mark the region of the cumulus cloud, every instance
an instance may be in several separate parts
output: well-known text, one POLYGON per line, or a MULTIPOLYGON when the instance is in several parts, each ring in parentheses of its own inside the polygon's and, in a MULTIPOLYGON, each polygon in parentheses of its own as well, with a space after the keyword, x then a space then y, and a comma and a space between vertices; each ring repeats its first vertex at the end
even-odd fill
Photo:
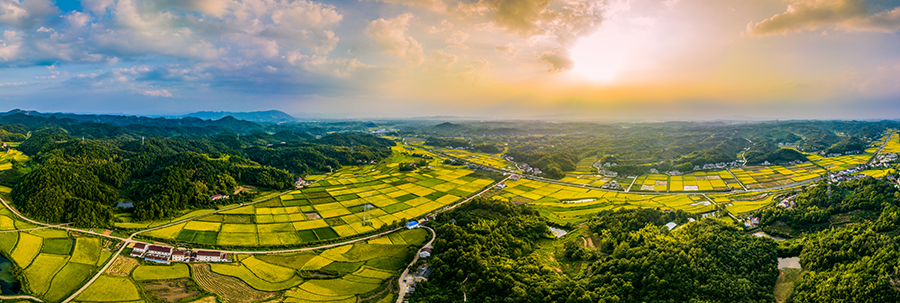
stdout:
POLYGON ((60 13, 51 0, 24 0, 20 2, 19 0, 0 0, 0 24, 4 24, 10 26, 21 29, 31 28, 42 24, 44 18, 60 13))
POLYGON ((462 49, 468 49, 468 46, 463 43, 469 38, 469 34, 458 30, 452 33, 449 38, 445 39, 445 43, 447 43, 448 47, 462 49))
POLYGON ((0 58, 4 61, 9 61, 14 60, 18 57, 22 43, 22 39, 17 31, 5 30, 3 34, 3 38, 0 42, 0 58))
POLYGON ((370 22, 365 31, 366 35, 371 39, 375 46, 381 49, 384 53, 388 53, 396 57, 416 65, 421 64, 424 60, 423 46, 417 40, 410 36, 406 35, 409 21, 414 17, 409 13, 405 13, 391 19, 386 19, 380 18, 370 22))
POLYGON ((541 54, 540 60, 551 65, 551 67, 547 72, 558 72, 570 70, 574 67, 574 63, 570 57, 568 50, 563 48, 559 48, 551 51, 546 51, 541 54))
POLYGON ((587 0, 564 0, 560 1, 542 0, 480 0, 474 3, 459 3, 455 11, 461 15, 469 17, 490 15, 492 23, 496 26, 514 34, 524 37, 549 34, 558 34, 572 36, 580 36, 595 31, 601 22, 601 12, 604 2, 587 0))
POLYGON ((414 6, 423 7, 435 12, 445 12, 447 9, 447 5, 440 0, 379 0, 382 2, 387 3, 400 4, 410 6, 414 6))
POLYGON ((868 10, 866 4, 863 0, 796 0, 788 6, 785 12, 759 22, 747 24, 747 33, 759 36, 791 33, 816 30, 827 27, 833 27, 837 29, 848 31, 862 31, 895 32, 900 30, 900 8, 872 14, 868 10))
POLYGON ((434 50, 432 55, 429 59, 431 65, 439 69, 444 70, 448 70, 452 69, 454 64, 458 61, 458 56, 456 55, 439 50, 434 50))
POLYGON ((447 20, 442 20, 439 28, 434 26, 429 26, 425 27, 425 31, 430 34, 436 34, 448 31, 453 28, 453 24, 447 20))
POLYGON ((146 96, 157 97, 165 97, 169 98, 173 97, 171 93, 168 90, 164 89, 153 89, 149 90, 138 90, 137 92, 142 95, 146 96))
POLYGON ((500 53, 505 56, 509 58, 514 58, 518 56, 519 50, 510 43, 506 43, 508 44, 496 45, 495 47, 495 51, 500 53))
MULTIPOLYGON (((571 48, 577 43, 578 39, 594 33, 600 26, 602 19, 601 13, 613 6, 627 6, 627 2, 623 3, 616 1, 572 0, 480 0, 473 3, 460 3, 454 11, 465 18, 482 17, 490 17, 490 22, 484 26, 505 31, 514 35, 531 40, 536 37, 546 41, 552 41, 556 44, 549 47, 553 50, 539 54, 539 60, 551 64, 550 71, 554 72, 571 69, 571 59, 567 57, 569 52, 560 50, 571 48)), ((500 47, 495 50, 513 56, 512 48, 500 47)))

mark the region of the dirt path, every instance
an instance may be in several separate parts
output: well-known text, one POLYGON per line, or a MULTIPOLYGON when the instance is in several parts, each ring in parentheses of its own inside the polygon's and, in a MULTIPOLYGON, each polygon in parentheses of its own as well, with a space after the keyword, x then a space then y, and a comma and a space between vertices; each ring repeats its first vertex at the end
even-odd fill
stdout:
MULTIPOLYGON (((414 281, 414 277, 409 274, 409 268, 413 265, 418 261, 419 257, 418 250, 412 261, 403 272, 400 277, 398 281, 400 290, 396 303, 402 303, 409 287, 409 286, 406 282, 408 278, 414 281)), ((423 249, 432 247, 432 243, 436 238, 436 234, 434 230, 426 226, 421 227, 426 228, 431 232, 432 236, 431 240, 422 247, 423 249)))
POLYGON ((0 301, 11 300, 30 300, 38 302, 43 302, 42 300, 31 296, 23 295, 17 295, 13 296, 0 296, 0 301))
POLYGON ((583 241, 584 245, 585 248, 594 249, 595 249, 594 243, 590 237, 586 237, 582 236, 583 241))

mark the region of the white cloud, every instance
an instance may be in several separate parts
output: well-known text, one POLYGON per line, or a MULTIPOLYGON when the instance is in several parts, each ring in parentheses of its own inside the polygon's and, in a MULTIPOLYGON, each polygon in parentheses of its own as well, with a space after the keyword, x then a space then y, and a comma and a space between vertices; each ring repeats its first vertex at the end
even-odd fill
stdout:
POLYGON ((443 70, 448 70, 452 69, 454 64, 458 61, 458 56, 456 55, 439 50, 435 50, 432 55, 429 59, 430 65, 438 69, 443 70))
POLYGON ((439 0, 380 0, 381 2, 388 3, 400 4, 410 6, 414 6, 423 7, 428 9, 432 11, 442 13, 447 11, 447 5, 443 1, 439 0))
POLYGON ((0 59, 3 59, 3 61, 11 61, 16 59, 19 55, 22 44, 22 39, 20 33, 10 30, 5 30, 3 34, 3 38, 0 42, 0 59))
POLYGON ((0 24, 4 24, 21 29, 31 28, 40 25, 44 18, 58 13, 59 11, 50 0, 24 0, 20 2, 19 0, 0 0, 0 24))
POLYGON ((388 53, 396 57, 416 65, 421 64, 424 60, 423 47, 417 40, 410 36, 406 35, 409 21, 414 17, 409 13, 405 13, 391 19, 385 19, 381 18, 371 21, 365 31, 367 35, 377 47, 381 49, 384 53, 388 53))
POLYGON ((574 67, 574 62, 570 59, 569 50, 562 48, 551 51, 546 51, 541 54, 540 60, 551 65, 551 67, 547 72, 559 72, 563 71, 570 70, 574 67))
POLYGON ((142 95, 146 96, 157 97, 163 97, 170 98, 174 96, 167 90, 165 89, 151 89, 149 90, 138 90, 137 92, 142 95))
POLYGON ((468 49, 469 47, 464 44, 464 43, 470 35, 466 33, 458 30, 452 33, 449 38, 445 39, 445 43, 447 43, 448 47, 462 49, 468 49))
POLYGON ((827 27, 831 27, 846 31, 863 31, 886 32, 890 33, 900 31, 900 8, 895 8, 874 14, 869 12, 865 3, 861 0, 796 0, 787 7, 785 12, 756 23, 747 24, 747 33, 759 36, 765 35, 786 34, 807 31, 812 31, 827 27))
POLYGON ((496 45, 494 50, 509 58, 514 58, 518 56, 519 50, 510 43, 506 43, 508 44, 496 45))

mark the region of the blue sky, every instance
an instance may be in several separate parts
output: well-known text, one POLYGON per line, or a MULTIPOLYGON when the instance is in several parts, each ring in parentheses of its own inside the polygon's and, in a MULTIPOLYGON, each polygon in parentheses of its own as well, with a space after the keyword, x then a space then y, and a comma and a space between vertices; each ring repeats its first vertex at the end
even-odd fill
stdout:
POLYGON ((291 0, 93 0, 80 1, 0 0, 0 111, 18 108, 52 112, 107 113, 170 115, 203 110, 245 111, 277 109, 296 115, 335 117, 398 117, 444 115, 506 119, 517 118, 684 120, 745 116, 768 118, 872 119, 900 117, 900 8, 900 1, 870 0, 603 0, 357 0, 341 1, 291 0))

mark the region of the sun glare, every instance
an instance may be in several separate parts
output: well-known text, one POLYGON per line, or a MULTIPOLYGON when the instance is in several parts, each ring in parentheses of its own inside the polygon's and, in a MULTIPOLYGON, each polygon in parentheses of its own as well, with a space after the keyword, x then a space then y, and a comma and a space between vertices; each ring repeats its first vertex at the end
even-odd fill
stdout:
POLYGON ((606 21, 601 29, 593 35, 581 39, 571 51, 572 58, 574 62, 573 75, 587 81, 605 83, 620 82, 623 71, 631 65, 638 64, 639 54, 645 52, 644 48, 649 47, 652 42, 647 40, 651 36, 648 31, 652 26, 644 20, 628 20, 620 15, 606 21))

